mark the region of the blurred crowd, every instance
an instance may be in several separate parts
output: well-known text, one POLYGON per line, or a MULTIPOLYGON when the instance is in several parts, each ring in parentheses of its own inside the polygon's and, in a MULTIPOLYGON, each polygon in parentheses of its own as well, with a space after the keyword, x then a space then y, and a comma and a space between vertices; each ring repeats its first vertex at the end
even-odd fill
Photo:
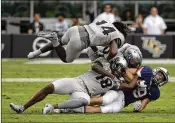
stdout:
MULTIPOLYGON (((158 11, 156 7, 152 7, 150 10, 150 15, 144 18, 142 14, 140 13, 134 18, 133 14, 131 11, 127 10, 120 18, 120 13, 117 7, 112 8, 110 4, 106 4, 104 7, 104 12, 100 13, 93 21, 93 22, 97 22, 99 20, 105 20, 112 23, 115 21, 130 21, 135 22, 130 25, 128 25, 130 29, 131 29, 133 33, 141 33, 153 35, 159 35, 164 34, 167 27, 162 17, 160 15, 159 17, 158 11)), ((54 30, 58 32, 60 33, 58 34, 64 34, 70 26, 67 21, 65 21, 65 16, 63 13, 59 13, 56 17, 57 17, 57 23, 56 21, 54 30)), ((45 28, 44 24, 41 22, 40 21, 40 15, 39 13, 35 13, 33 22, 29 25, 28 34, 37 33, 40 31, 44 30, 45 28)), ((75 26, 80 25, 79 18, 75 16, 75 17, 72 18, 72 24, 71 26, 75 26)))

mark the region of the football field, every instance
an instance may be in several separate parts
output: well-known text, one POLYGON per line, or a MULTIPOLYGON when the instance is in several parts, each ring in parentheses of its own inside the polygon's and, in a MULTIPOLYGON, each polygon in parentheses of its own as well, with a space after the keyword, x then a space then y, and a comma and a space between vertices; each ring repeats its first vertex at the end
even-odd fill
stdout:
POLYGON ((147 108, 141 113, 133 113, 133 107, 134 106, 130 105, 124 109, 120 113, 112 114, 70 114, 72 113, 66 114, 54 114, 42 115, 41 113, 42 109, 46 103, 56 104, 68 99, 68 96, 62 95, 50 95, 43 101, 38 103, 27 110, 22 114, 17 114, 9 108, 9 104, 12 102, 16 104, 24 104, 30 98, 40 89, 44 87, 56 78, 75 77, 86 72, 89 68, 91 64, 25 64, 29 60, 23 59, 19 59, 17 60, 2 60, 2 84, 1 82, 2 88, 2 122, 175 122, 175 80, 171 78, 175 77, 175 64, 149 64, 148 66, 154 68, 159 66, 167 68, 169 71, 171 79, 171 82, 166 85, 159 90, 161 90, 161 94, 160 98, 156 101, 149 104, 147 108))

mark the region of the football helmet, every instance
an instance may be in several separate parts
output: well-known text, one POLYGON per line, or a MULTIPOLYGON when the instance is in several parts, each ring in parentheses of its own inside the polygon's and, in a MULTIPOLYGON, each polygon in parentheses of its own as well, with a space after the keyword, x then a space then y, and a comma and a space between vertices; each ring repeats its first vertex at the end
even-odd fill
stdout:
POLYGON ((124 69, 125 71, 125 69, 128 65, 128 64, 124 57, 120 56, 118 56, 114 58, 110 61, 110 67, 113 72, 115 71, 116 72, 120 74, 121 74, 124 69))
POLYGON ((159 85, 159 87, 165 84, 169 81, 169 74, 168 70, 162 67, 157 67, 159 68, 155 68, 153 71, 153 80, 158 87, 159 85))
POLYGON ((124 53, 124 57, 126 60, 128 64, 128 67, 132 68, 136 68, 140 66, 142 63, 142 55, 135 50, 136 49, 128 48, 124 53))

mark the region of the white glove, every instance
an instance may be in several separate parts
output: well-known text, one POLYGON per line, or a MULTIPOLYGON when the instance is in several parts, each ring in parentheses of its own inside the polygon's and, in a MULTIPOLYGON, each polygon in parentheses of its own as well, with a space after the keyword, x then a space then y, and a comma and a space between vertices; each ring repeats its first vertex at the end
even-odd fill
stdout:
POLYGON ((136 101, 138 102, 133 103, 134 108, 133 112, 138 112, 141 106, 141 101, 136 101))
POLYGON ((142 88, 146 88, 147 87, 146 82, 147 81, 142 80, 138 80, 137 83, 138 86, 142 88))

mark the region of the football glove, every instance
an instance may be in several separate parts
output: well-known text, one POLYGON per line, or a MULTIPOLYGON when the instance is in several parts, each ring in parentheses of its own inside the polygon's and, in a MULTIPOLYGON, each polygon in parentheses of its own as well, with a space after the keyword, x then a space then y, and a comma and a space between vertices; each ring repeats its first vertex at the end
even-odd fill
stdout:
POLYGON ((134 108, 133 111, 134 112, 139 112, 139 110, 141 106, 141 101, 136 101, 138 102, 133 103, 134 108))
POLYGON ((147 87, 146 82, 145 80, 138 80, 137 83, 138 86, 142 88, 146 88, 147 87))

